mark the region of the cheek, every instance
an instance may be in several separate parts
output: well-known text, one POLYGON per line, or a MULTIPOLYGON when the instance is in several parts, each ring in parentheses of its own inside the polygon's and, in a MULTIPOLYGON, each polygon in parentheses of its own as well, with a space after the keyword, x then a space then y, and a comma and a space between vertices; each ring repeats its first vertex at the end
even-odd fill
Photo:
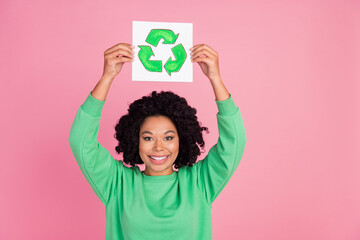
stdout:
POLYGON ((168 147, 171 149, 173 153, 177 153, 179 150, 179 142, 175 142, 173 143, 168 147))
POLYGON ((143 141, 139 141, 139 154, 142 155, 146 155, 146 154, 149 150, 149 144, 144 143, 143 141))

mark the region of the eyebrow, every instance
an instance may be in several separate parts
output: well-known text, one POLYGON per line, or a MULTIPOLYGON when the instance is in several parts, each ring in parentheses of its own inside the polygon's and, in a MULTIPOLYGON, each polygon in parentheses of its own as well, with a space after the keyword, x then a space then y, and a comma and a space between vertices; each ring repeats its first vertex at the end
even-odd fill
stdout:
MULTIPOLYGON (((154 134, 150 131, 145 131, 140 134, 142 135, 147 133, 148 134, 152 134, 150 135, 154 134)), ((174 133, 174 134, 176 133, 172 130, 167 130, 169 131, 164 132, 164 134, 170 133, 174 133)))

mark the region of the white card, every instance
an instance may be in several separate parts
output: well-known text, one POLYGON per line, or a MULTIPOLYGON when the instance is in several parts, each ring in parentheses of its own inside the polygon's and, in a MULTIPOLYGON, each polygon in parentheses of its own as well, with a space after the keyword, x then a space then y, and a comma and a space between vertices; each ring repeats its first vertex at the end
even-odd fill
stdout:
POLYGON ((133 21, 133 45, 135 46, 134 50, 134 60, 132 64, 132 81, 150 81, 173 82, 193 82, 193 63, 191 62, 190 49, 193 45, 193 27, 192 23, 179 23, 155 22, 133 21))

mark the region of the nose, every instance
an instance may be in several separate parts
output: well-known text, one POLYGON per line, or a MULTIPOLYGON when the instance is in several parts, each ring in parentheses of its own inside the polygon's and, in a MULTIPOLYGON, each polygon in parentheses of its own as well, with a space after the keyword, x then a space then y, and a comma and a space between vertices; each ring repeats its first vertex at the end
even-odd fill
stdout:
POLYGON ((154 145, 154 150, 157 151, 161 151, 163 148, 163 144, 161 140, 155 140, 154 145))

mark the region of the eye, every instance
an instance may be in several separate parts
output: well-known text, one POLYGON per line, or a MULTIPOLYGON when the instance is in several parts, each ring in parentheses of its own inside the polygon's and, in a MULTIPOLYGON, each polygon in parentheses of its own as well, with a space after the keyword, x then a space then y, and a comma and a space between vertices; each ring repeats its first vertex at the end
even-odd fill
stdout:
POLYGON ((146 141, 149 141, 153 138, 149 137, 144 137, 143 139, 146 141))
POLYGON ((169 136, 165 137, 166 138, 164 139, 169 141, 173 139, 175 137, 169 136))

